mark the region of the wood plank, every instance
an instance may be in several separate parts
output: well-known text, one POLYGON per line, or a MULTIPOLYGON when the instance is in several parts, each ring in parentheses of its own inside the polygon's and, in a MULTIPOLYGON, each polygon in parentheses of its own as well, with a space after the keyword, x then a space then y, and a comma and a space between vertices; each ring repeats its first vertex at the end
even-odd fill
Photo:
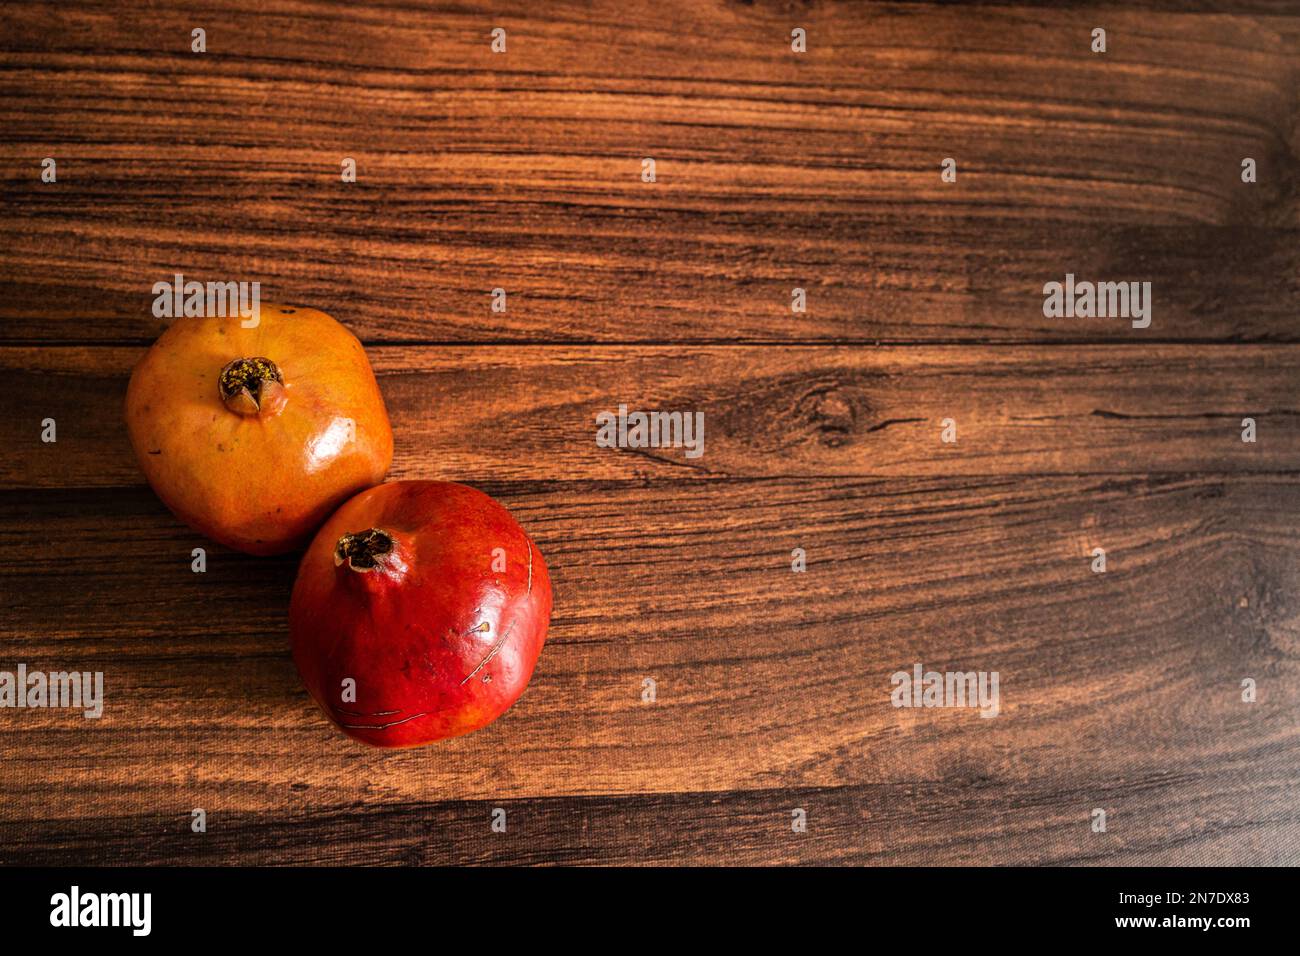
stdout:
POLYGON ((195 865, 338 865, 342 847, 350 865, 772 865, 1092 865, 1296 865, 1296 822, 1286 791, 1300 783, 1294 761, 1278 753, 1266 758, 1208 766, 1197 772, 1135 780, 1098 779, 1002 782, 991 779, 693 794, 659 794, 356 805, 342 809, 313 807, 307 788, 298 789, 295 803, 269 815, 228 809, 209 814, 207 833, 191 833, 188 814, 147 812, 128 817, 0 822, 0 860, 51 865, 174 865, 179 859, 195 865), (1108 833, 1090 832, 1093 804, 1108 808, 1108 833), (805 810, 808 830, 796 834, 790 827, 793 808, 805 810), (495 810, 506 811, 506 833, 490 831, 495 810))
MULTIPOLYGON (((1300 427, 1293 386, 1300 377, 1300 347, 1138 345, 1074 347, 688 347, 380 347, 369 350, 390 412, 396 441, 393 477, 436 477, 475 481, 653 478, 674 476, 735 477, 1089 473, 1132 474, 1163 471, 1294 472, 1300 427), (704 454, 690 460, 682 448, 598 448, 596 415, 627 408, 703 413, 704 454), (1258 442, 1241 441, 1242 419, 1256 418, 1258 442), (956 443, 943 443, 941 423, 950 417, 956 424, 956 443)), ((0 348, 0 372, 9 386, 0 398, 0 479, 9 487, 97 487, 135 485, 142 479, 128 445, 121 410, 127 375, 142 350, 123 348, 0 348), (41 421, 57 421, 58 443, 41 442, 41 421)))
MULTIPOLYGON (((715 794, 745 818, 717 838, 763 823, 777 840, 790 788, 861 788, 827 799, 834 832, 813 839, 812 858, 863 858, 898 846, 902 859, 969 860, 991 839, 1001 862, 1099 858, 1101 844, 1088 842, 1086 815, 1096 805, 1132 812, 1114 838, 1123 860, 1186 860, 1219 847, 1237 860, 1253 853, 1294 863, 1300 824, 1291 800, 1300 753, 1298 643, 1300 477, 1239 476, 727 481, 485 486, 514 510, 548 559, 557 598, 551 637, 528 693, 506 717, 477 734, 425 749, 384 754, 350 742, 327 727, 299 686, 287 649, 284 623, 294 559, 256 560, 213 549, 206 575, 189 571, 190 548, 205 543, 175 524, 146 490, 0 494, 0 542, 10 559, 0 569, 7 612, 0 627, 9 664, 105 671, 107 705, 98 722, 56 711, 7 711, 0 739, 9 772, 0 777, 1 845, 23 848, 45 839, 100 855, 139 834, 138 860, 185 847, 184 815, 201 805, 236 828, 193 854, 310 860, 394 824, 365 861, 434 859, 478 837, 414 833, 420 820, 446 827, 470 811, 431 804, 590 795, 715 794), (998 670, 1002 712, 988 720, 969 710, 900 710, 890 706, 890 674, 915 663, 939 670, 998 670), (1258 681, 1258 702, 1241 702, 1242 678, 1258 681), (808 571, 790 572, 793 548, 807 549, 808 571), (1092 572, 1092 547, 1107 549, 1108 571, 1092 572), (642 702, 644 679, 657 681, 657 701, 642 702), (727 791, 770 791, 747 804, 727 791)), ((581 809, 605 821, 632 814, 636 839, 617 846, 567 831, 501 853, 625 858, 653 838, 660 810, 631 803, 581 809)), ((696 795, 668 814, 668 828, 708 803, 696 795)), ((787 853, 744 836, 756 857, 787 853)), ((669 838, 664 854, 685 852, 669 838)))
POLYGON ((411 222, 401 187, 361 200, 305 194, 306 213, 287 226, 275 207, 231 223, 206 200, 135 197, 119 204, 120 188, 42 200, 14 223, 33 255, 10 265, 6 299, 0 305, 0 343, 98 342, 148 344, 167 326, 151 314, 153 283, 172 280, 178 268, 188 279, 260 282, 265 300, 324 308, 368 342, 864 342, 1134 342, 1136 334, 1124 320, 1044 318, 1042 287, 1071 273, 1084 280, 1152 282, 1153 316, 1146 338, 1181 342, 1298 341, 1294 318, 1300 299, 1300 230, 1231 226, 1061 226, 907 215, 908 220, 867 209, 783 213, 778 224, 761 212, 707 217, 688 211, 646 208, 632 213, 543 205, 472 204, 411 222), (493 288, 506 289, 508 312, 491 313, 493 288), (244 231, 250 229, 296 249, 284 254, 244 231), (808 312, 791 313, 794 288, 804 288, 808 312), (382 221, 410 236, 391 241, 382 221), (93 204, 106 218, 97 222, 84 210, 93 204), (165 236, 152 224, 167 221, 165 236))
POLYGON ((6 198, 0 228, 20 245, 5 267, 0 342, 146 342, 162 328, 149 311, 152 284, 179 269, 196 278, 261 281, 268 297, 326 307, 371 341, 1130 341, 1120 323, 1045 321, 1040 288, 1065 274, 1154 282, 1157 335, 1174 340, 1297 340, 1293 318, 1300 300, 1300 173, 1294 161, 1300 17, 1106 10, 1111 51, 1100 57, 1087 48, 1096 13, 1067 7, 955 9, 940 5, 829 4, 792 13, 774 4, 610 2, 429 11, 398 4, 383 7, 241 0, 204 13, 210 52, 187 52, 196 15, 177 3, 73 14, 57 4, 9 6, 0 11, 0 115, 8 134, 0 156, 6 198), (792 55, 787 38, 795 20, 810 32, 809 53, 792 55), (488 22, 509 29, 509 53, 489 52, 488 22), (499 285, 511 294, 508 313, 491 313, 489 291, 499 285), (38 159, 58 158, 59 183, 40 183, 38 159), (358 183, 339 182, 341 157, 358 159, 358 183), (1241 157, 1259 161, 1259 183, 1240 182, 1241 157), (790 312, 792 287, 809 289, 809 312, 790 312), (940 182, 939 161, 958 158, 958 183, 940 182), (642 157, 657 158, 658 183, 640 181, 642 157))

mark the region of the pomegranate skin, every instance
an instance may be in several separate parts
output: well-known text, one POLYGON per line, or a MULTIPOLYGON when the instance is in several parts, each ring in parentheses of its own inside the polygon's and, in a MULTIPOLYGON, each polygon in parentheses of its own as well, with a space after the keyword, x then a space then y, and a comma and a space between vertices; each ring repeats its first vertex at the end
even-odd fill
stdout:
POLYGON ((165 505, 185 524, 227 547, 256 555, 273 555, 300 548, 338 506, 359 491, 382 481, 392 461, 393 437, 383 398, 362 344, 344 326, 319 310, 263 303, 258 326, 244 329, 239 317, 178 317, 139 361, 131 374, 124 409, 131 443, 145 478, 165 505), (228 373, 241 380, 247 387, 226 396, 221 387, 228 373))
POLYGON ((308 691, 336 726, 353 738, 378 747, 411 747, 472 732, 500 717, 524 692, 543 646, 552 606, 550 578, 540 551, 507 510, 484 493, 457 483, 407 480, 385 483, 354 496, 324 523, 302 559, 290 603, 290 628, 294 661, 308 691))

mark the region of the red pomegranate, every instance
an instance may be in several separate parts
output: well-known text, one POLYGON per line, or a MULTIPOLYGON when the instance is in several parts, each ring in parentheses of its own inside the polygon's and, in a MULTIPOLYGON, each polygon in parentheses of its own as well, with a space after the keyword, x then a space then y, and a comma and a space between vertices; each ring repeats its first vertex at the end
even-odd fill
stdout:
POLYGON ((347 501, 322 527, 304 555, 291 598, 290 621, 293 656, 305 686, 329 717, 349 736, 381 748, 414 746, 475 731, 501 716, 525 690, 544 642, 552 604, 550 581, 541 553, 507 510, 489 496, 462 484, 434 481, 397 481, 370 488, 347 501))

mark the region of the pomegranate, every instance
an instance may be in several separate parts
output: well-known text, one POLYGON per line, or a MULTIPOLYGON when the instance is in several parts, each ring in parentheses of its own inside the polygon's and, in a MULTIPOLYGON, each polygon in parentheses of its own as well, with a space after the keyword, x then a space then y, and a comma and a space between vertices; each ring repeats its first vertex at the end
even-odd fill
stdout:
POLYGON ((188 525, 224 545, 253 554, 276 554, 301 546, 337 506, 358 491, 382 481, 392 460, 392 435, 384 403, 362 345, 347 329, 321 311, 263 304, 257 326, 246 329, 239 317, 178 317, 135 366, 127 391, 125 413, 132 446, 147 480, 170 510, 188 525))
POLYGON ((366 490, 348 501, 325 523, 303 556, 291 598, 290 627, 294 659, 305 686, 329 718, 350 737, 381 747, 409 747, 471 732, 499 718, 524 692, 543 645, 553 600, 545 561, 531 539, 502 505, 475 489, 454 482, 395 481, 366 490))

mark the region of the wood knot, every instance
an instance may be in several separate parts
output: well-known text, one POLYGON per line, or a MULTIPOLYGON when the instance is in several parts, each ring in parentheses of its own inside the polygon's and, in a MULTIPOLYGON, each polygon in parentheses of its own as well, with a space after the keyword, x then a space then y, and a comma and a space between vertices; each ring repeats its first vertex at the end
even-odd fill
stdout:
POLYGON ((850 443, 856 426, 857 410, 850 396, 837 384, 829 384, 812 389, 801 398, 799 405, 799 417, 814 433, 818 441, 829 447, 839 447, 850 443))

